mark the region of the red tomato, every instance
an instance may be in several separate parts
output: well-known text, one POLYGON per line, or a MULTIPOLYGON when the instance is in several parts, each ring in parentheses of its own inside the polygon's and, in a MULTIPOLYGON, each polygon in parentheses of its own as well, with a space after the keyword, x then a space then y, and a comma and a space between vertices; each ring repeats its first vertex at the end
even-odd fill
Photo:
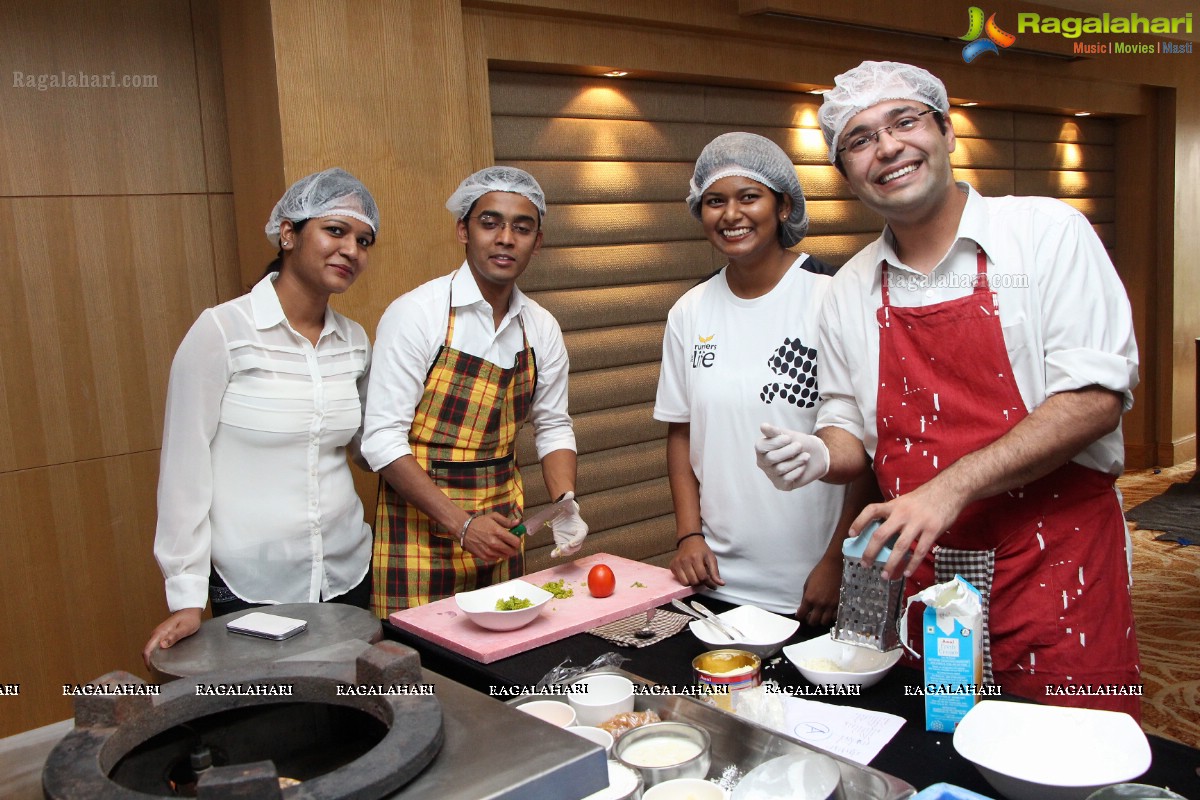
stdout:
POLYGON ((589 572, 587 580, 589 591, 594 597, 601 598, 607 597, 613 594, 615 587, 615 576, 612 570, 605 564, 597 564, 589 572))

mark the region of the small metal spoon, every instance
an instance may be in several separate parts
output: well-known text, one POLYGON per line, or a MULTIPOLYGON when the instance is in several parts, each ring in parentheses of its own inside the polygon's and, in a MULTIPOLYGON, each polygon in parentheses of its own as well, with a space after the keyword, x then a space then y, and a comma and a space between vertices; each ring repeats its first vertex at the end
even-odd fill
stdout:
POLYGON ((657 609, 653 607, 646 612, 645 624, 642 628, 634 632, 634 637, 640 639, 649 639, 654 637, 657 633, 650 626, 651 621, 657 609))

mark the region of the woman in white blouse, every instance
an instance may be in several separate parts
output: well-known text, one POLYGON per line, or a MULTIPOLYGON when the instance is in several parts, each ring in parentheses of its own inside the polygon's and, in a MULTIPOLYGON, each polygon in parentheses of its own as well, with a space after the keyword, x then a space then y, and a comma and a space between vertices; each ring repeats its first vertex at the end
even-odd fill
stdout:
POLYGON ((279 200, 265 228, 268 239, 279 248, 278 256, 249 294, 203 312, 179 346, 170 372, 160 469, 155 555, 165 577, 169 617, 154 630, 142 653, 148 666, 154 649, 169 647, 198 630, 204 605, 211 600, 214 616, 264 604, 335 601, 367 607, 370 595, 371 536, 346 458, 348 445, 357 453, 370 356, 370 343, 362 327, 329 307, 329 295, 344 293, 367 266, 379 221, 376 204, 365 186, 343 170, 332 169, 300 179, 279 200))

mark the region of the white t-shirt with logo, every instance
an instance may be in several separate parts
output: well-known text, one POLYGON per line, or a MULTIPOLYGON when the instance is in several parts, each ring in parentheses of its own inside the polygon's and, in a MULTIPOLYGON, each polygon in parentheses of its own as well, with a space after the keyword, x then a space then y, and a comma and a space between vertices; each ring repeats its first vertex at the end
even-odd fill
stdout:
POLYGON ((729 288, 724 270, 684 294, 668 314, 654 418, 665 422, 690 423, 690 464, 699 481, 703 530, 726 585, 710 593, 717 598, 738 604, 750 603, 778 613, 793 614, 801 603, 805 579, 825 552, 841 512, 845 488, 818 482, 790 492, 778 491, 756 465, 754 448, 761 422, 810 433, 815 425, 819 395, 817 372, 818 315, 831 278, 802 270, 803 255, 768 294, 751 300, 738 298, 729 288))

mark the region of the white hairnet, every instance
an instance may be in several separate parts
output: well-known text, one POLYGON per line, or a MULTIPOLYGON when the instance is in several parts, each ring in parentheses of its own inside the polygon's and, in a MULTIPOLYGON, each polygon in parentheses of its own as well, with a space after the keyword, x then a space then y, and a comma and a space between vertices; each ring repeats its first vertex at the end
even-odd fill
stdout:
POLYGON ((807 232, 809 223, 804 196, 793 163, 784 151, 772 141, 756 134, 744 132, 734 132, 719 135, 703 149, 696 163, 687 202, 692 214, 699 219, 701 215, 700 205, 703 194, 716 181, 729 176, 745 177, 763 184, 773 191, 790 196, 792 200, 792 209, 788 218, 781 223, 780 230, 781 239, 785 247, 790 247, 803 239, 807 232))
POLYGON ((848 121, 857 114, 881 102, 892 100, 913 100, 927 105, 944 114, 948 112, 949 104, 945 87, 938 78, 923 68, 896 62, 865 61, 857 67, 836 77, 834 89, 825 94, 819 113, 819 122, 829 150, 829 163, 836 163, 837 144, 848 121))
POLYGON ((303 177, 290 186, 274 207, 265 228, 266 236, 274 246, 279 247, 280 222, 286 218, 294 223, 309 219, 332 216, 347 216, 369 225, 373 232, 377 232, 379 225, 378 209, 372 196, 365 186, 356 178, 340 168, 332 168, 303 177))
POLYGON ((446 208, 455 214, 457 220, 461 220, 465 218, 476 201, 485 194, 492 192, 508 192, 523 196, 533 203, 538 210, 542 219, 546 217, 546 204, 543 190, 533 176, 521 169, 505 166, 493 166, 481 170, 465 178, 446 202, 446 208))

